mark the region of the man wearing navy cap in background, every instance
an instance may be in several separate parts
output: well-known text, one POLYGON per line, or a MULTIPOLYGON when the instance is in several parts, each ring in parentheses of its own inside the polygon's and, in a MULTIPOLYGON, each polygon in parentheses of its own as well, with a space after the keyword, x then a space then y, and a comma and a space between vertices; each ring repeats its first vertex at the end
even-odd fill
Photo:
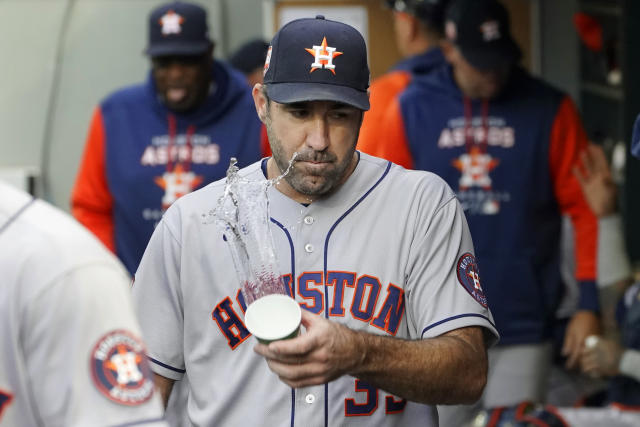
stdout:
POLYGON ((257 83, 262 83, 264 74, 263 69, 269 44, 261 39, 253 39, 240 46, 229 58, 230 65, 242 72, 246 76, 249 86, 252 87, 257 83))
POLYGON ((270 224, 279 270, 290 294, 302 307, 302 334, 291 339, 262 344, 252 338, 243 321, 246 306, 227 242, 214 222, 204 220, 226 189, 223 179, 178 200, 164 215, 150 241, 137 272, 133 294, 158 385, 166 401, 173 386, 186 373, 190 381, 188 413, 193 425, 256 426, 438 426, 435 404, 472 402, 480 396, 487 376, 486 348, 498 338, 482 291, 466 221, 454 194, 437 176, 424 172, 408 171, 385 160, 357 152, 355 148, 364 111, 369 108, 367 51, 361 34, 348 25, 319 17, 288 22, 273 38, 265 64, 264 84, 252 88, 257 113, 266 126, 273 155, 237 172, 246 180, 261 181, 280 177, 292 162, 289 173, 268 189, 270 224))
MULTIPOLYGON (((385 0, 386 4, 393 12, 394 33, 398 49, 403 59, 393 66, 391 71, 372 81, 370 90, 371 94, 371 109, 366 113, 361 130, 357 148, 362 151, 369 152, 369 144, 378 149, 378 137, 381 130, 379 126, 384 126, 383 118, 388 107, 396 98, 400 97, 414 76, 426 74, 440 67, 446 62, 439 45, 444 35, 444 20, 445 12, 450 0, 385 0)), ((406 166, 405 162, 410 162, 403 147, 387 144, 385 153, 378 152, 376 155, 389 159, 402 166, 406 166)))
MULTIPOLYGON (((383 156, 391 144, 407 153, 410 167, 433 172, 443 177, 456 192, 467 216, 479 259, 480 271, 489 304, 501 336, 500 344, 489 351, 490 375, 482 403, 488 407, 512 405, 523 400, 544 402, 547 377, 551 362, 551 341, 555 312, 563 286, 558 265, 561 214, 571 217, 574 231, 576 268, 574 273, 580 289, 578 308, 567 321, 562 352, 569 368, 575 369, 586 337, 599 329, 599 310, 597 290, 595 283, 597 220, 584 199, 578 182, 572 172, 588 142, 576 108, 567 95, 531 76, 517 65, 522 53, 511 36, 507 9, 499 2, 494 0, 454 0, 447 11, 442 49, 449 64, 423 77, 416 78, 399 100, 390 106, 381 128, 385 129, 367 152, 383 156)), ((459 426, 472 410, 458 407, 440 410, 443 425, 459 426)))
POLYGON ((94 111, 88 134, 85 151, 72 194, 72 214, 118 256, 133 276, 155 226, 166 208, 181 196, 224 176, 231 156, 236 157, 241 165, 250 164, 261 157, 261 124, 256 116, 250 92, 242 74, 213 58, 214 43, 209 36, 206 11, 200 6, 184 2, 174 2, 159 6, 150 13, 148 24, 148 45, 145 51, 151 61, 151 71, 146 82, 119 90, 105 98, 94 111))

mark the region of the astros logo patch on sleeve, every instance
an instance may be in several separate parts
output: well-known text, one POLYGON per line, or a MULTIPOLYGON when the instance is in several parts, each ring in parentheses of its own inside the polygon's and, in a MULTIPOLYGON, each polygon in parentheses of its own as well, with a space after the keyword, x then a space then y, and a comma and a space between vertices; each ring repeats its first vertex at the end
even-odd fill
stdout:
POLYGON ((90 354, 90 367, 94 383, 99 391, 109 399, 118 403, 131 406, 140 404, 150 399, 153 393, 154 385, 152 378, 152 374, 145 356, 144 347, 140 340, 127 331, 123 330, 116 330, 104 335, 97 343, 90 354))
POLYGON ((475 257, 470 253, 464 253, 459 259, 457 265, 457 273, 458 281, 473 298, 484 307, 487 307, 487 300, 481 287, 479 274, 478 272, 478 268, 475 257))

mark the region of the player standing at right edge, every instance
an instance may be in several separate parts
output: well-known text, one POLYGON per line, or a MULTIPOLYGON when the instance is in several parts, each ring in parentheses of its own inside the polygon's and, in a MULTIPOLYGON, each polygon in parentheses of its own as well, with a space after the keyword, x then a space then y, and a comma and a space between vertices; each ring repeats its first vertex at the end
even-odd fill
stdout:
POLYGON ((427 172, 406 170, 389 162, 354 151, 364 112, 369 108, 367 54, 363 38, 353 27, 320 17, 289 22, 274 37, 266 60, 264 85, 258 84, 252 89, 257 112, 267 128, 273 156, 240 170, 239 174, 250 181, 277 177, 285 170, 295 151, 298 155, 290 173, 269 191, 271 227, 283 279, 302 308, 303 333, 299 337, 266 345, 256 344, 243 323, 245 306, 227 243, 217 227, 203 219, 215 206, 225 187, 221 180, 179 199, 166 213, 153 234, 137 272, 133 293, 157 383, 166 402, 174 383, 187 371, 190 381, 188 411, 192 425, 336 426, 438 426, 436 404, 471 403, 480 397, 487 378, 487 349, 498 337, 480 283, 480 277, 465 217, 451 189, 439 178, 427 172))

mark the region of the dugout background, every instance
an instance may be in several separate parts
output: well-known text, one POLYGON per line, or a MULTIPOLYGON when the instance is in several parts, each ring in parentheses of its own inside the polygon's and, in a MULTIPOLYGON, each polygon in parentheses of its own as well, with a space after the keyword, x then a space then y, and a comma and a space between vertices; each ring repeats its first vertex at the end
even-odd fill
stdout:
MULTIPOLYGON (((146 41, 147 12, 164 1, 154 0, 0 0, 0 50, 3 54, 0 86, 0 176, 32 183, 35 194, 68 211, 71 186, 75 178, 92 109, 103 97, 116 88, 143 80, 148 70, 148 61, 142 54, 146 41)), ((614 143, 629 144, 632 120, 640 111, 640 85, 636 52, 640 52, 639 0, 503 0, 511 12, 513 33, 524 51, 524 66, 571 94, 581 107, 590 135, 598 141, 606 144, 604 136, 612 134, 614 143), (572 23, 573 14, 585 7, 613 16, 614 27, 621 40, 619 53, 623 67, 623 86, 607 93, 618 96, 615 106, 622 112, 611 119, 611 104, 590 101, 583 74, 586 68, 580 44, 572 23), (616 134, 606 127, 616 128, 616 134)), ((190 0, 207 7, 212 35, 217 42, 215 56, 223 59, 243 42, 255 37, 272 38, 279 9, 292 5, 331 6, 338 4, 360 5, 368 10, 369 45, 373 77, 383 74, 399 57, 392 38, 391 13, 382 7, 382 0, 190 0)), ((622 171, 621 191, 630 253, 640 263, 640 202, 637 196, 640 184, 640 162, 627 156, 628 167, 622 171)))

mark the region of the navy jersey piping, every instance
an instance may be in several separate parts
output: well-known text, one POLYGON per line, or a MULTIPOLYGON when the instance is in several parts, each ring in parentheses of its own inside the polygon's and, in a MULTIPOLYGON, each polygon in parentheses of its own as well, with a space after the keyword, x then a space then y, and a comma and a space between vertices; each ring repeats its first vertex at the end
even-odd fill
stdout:
POLYGON ((423 329, 421 336, 422 338, 426 332, 431 329, 444 323, 461 318, 466 317, 478 317, 483 319, 490 323, 494 328, 496 328, 495 324, 486 316, 480 314, 472 313, 465 313, 467 314, 462 314, 443 319, 430 325, 423 329))
POLYGON ((184 369, 175 368, 169 365, 163 363, 149 356, 147 356, 150 361, 160 366, 173 371, 180 373, 186 373, 186 370, 184 369))
MULTIPOLYGON (((291 255, 290 259, 292 276, 291 281, 293 297, 295 300, 296 290, 295 260, 295 256, 294 245, 291 236, 289 232, 281 223, 274 219, 275 218, 270 217, 271 222, 278 226, 282 230, 286 236, 288 240, 290 247, 290 251, 291 255)), ((295 422, 295 390, 296 389, 292 388, 291 395, 291 419, 290 423, 291 427, 293 427, 295 422)), ((263 165, 267 165, 265 161, 263 161, 263 165)))
POLYGON ((7 228, 8 229, 11 224, 17 220, 19 216, 25 212, 35 201, 37 199, 33 198, 32 198, 17 211, 11 216, 9 218, 0 228, 0 234, 4 232, 7 228))
MULTIPOLYGON (((361 203, 380 183, 387 175, 391 167, 392 163, 388 162, 387 166, 382 175, 368 191, 363 195, 341 216, 337 220, 330 229, 325 240, 324 251, 324 265, 323 272, 324 278, 325 316, 328 320, 328 309, 329 303, 328 298, 327 275, 327 271, 328 247, 330 238, 337 225, 361 203)), ((328 427, 328 383, 324 384, 325 390, 325 400, 324 404, 325 410, 325 427, 328 427)))

